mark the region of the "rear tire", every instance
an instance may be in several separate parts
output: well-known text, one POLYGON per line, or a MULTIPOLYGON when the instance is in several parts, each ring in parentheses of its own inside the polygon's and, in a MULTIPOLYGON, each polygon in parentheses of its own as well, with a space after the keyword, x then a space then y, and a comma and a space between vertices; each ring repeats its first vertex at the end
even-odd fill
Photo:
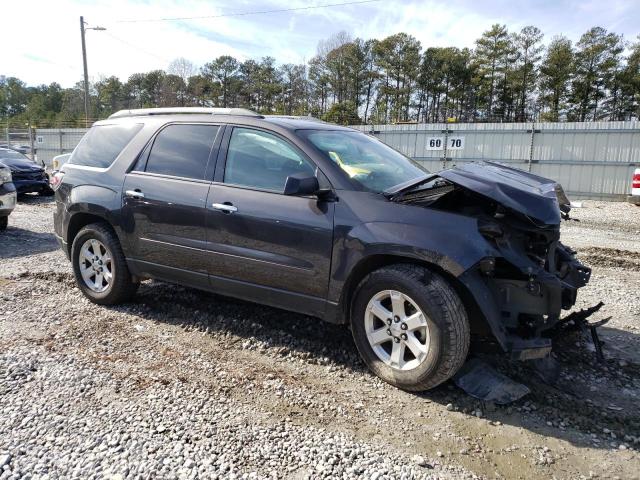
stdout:
POLYGON ((464 363, 468 353, 470 341, 470 330, 466 310, 457 293, 443 277, 423 267, 407 264, 399 264, 383 268, 370 274, 360 283, 352 305, 351 318, 352 333, 359 352, 368 367, 383 380, 399 388, 410 391, 423 391, 433 388, 452 377, 464 363))
POLYGON ((119 241, 115 233, 107 224, 95 223, 86 226, 79 231, 73 241, 71 255, 74 273, 78 286, 86 297, 94 303, 105 305, 111 305, 126 302, 134 296, 139 286, 138 282, 134 282, 130 273, 119 241))
POLYGON ((4 217, 0 217, 0 231, 3 231, 7 229, 8 225, 8 216, 2 216, 4 217))

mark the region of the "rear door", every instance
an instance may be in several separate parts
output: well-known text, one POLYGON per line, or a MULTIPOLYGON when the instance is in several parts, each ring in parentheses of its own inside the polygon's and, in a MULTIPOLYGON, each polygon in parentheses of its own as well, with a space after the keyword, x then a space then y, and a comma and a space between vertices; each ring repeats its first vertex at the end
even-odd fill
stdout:
POLYGON ((214 182, 211 187, 207 203, 207 242, 211 255, 207 263, 212 286, 220 291, 265 303, 284 306, 302 311, 319 313, 315 306, 322 308, 327 292, 332 250, 334 203, 311 197, 286 196, 282 193, 287 175, 304 172, 313 174, 317 167, 304 154, 284 138, 271 132, 247 127, 227 127, 214 182), (296 299, 301 302, 298 308, 294 304, 296 299))
POLYGON ((161 129, 150 144, 145 148, 133 170, 126 175, 123 188, 122 222, 131 259, 138 272, 183 283, 198 285, 207 285, 205 234, 206 202, 222 128, 218 125, 198 124, 169 124, 161 129))

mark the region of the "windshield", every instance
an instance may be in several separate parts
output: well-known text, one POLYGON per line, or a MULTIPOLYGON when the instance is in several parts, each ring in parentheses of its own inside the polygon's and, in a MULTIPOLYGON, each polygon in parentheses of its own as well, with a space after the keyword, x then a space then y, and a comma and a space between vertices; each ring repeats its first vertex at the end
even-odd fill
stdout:
POLYGON ((368 190, 380 193, 396 185, 423 177, 429 172, 407 157, 374 138, 366 134, 354 131, 320 130, 300 130, 299 134, 305 137, 321 152, 330 160, 335 163, 352 179, 368 190))
POLYGON ((0 152, 0 159, 22 160, 32 161, 30 158, 20 153, 10 149, 1 149, 0 152))

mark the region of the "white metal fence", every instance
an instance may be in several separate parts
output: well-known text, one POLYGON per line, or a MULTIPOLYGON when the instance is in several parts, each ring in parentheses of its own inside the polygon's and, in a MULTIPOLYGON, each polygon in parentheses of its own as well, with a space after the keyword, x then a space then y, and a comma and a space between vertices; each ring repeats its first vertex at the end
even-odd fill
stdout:
MULTIPOLYGON (((632 173, 636 167, 640 167, 640 122, 586 122, 582 123, 548 123, 424 124, 357 126, 353 128, 373 134, 386 143, 418 161, 432 172, 461 163, 480 160, 492 160, 508 164, 555 180, 561 183, 569 195, 576 198, 623 200, 630 190, 632 173)), ((49 165, 54 156, 72 151, 85 133, 86 128, 70 129, 38 129, 35 135, 35 142, 38 158, 49 165)))
POLYGON ((37 129, 36 131, 34 144, 37 154, 38 161, 42 161, 48 167, 50 167, 53 157, 66 153, 71 153, 86 132, 87 128, 64 128, 60 129, 37 129))
POLYGON ((558 181, 573 198, 583 198, 621 200, 629 194, 632 174, 635 168, 640 166, 640 122, 577 122, 573 123, 552 123, 422 124, 358 126, 354 128, 374 134, 382 141, 399 150, 434 171, 461 163, 482 160, 492 160, 508 164, 558 181))
POLYGON ((3 129, 2 138, 0 141, 0 146, 13 148, 23 153, 29 154, 30 158, 34 159, 34 142, 33 136, 34 130, 29 126, 26 128, 15 128, 9 129, 8 127, 3 129))

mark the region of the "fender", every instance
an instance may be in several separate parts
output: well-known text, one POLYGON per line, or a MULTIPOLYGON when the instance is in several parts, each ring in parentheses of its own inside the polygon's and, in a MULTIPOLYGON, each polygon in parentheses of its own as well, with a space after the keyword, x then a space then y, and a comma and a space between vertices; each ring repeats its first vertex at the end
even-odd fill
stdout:
POLYGON ((373 256, 380 255, 389 255, 422 261, 435 265, 452 276, 458 277, 485 257, 499 254, 478 232, 476 219, 451 215, 439 212, 432 212, 442 214, 431 216, 434 221, 430 226, 421 226, 404 223, 382 222, 373 222, 360 224, 342 235, 336 230, 332 263, 332 273, 329 292, 329 301, 339 302, 344 287, 348 277, 358 264, 373 256), (462 236, 465 241, 457 241, 462 236))

